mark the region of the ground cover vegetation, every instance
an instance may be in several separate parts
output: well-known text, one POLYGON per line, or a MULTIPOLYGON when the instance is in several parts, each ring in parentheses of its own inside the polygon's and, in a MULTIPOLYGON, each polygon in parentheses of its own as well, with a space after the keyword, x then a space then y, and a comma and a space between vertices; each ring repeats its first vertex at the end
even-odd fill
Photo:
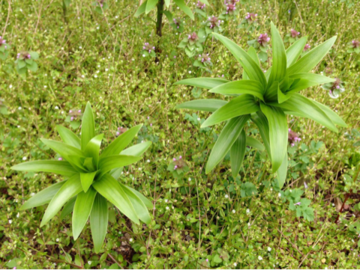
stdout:
POLYGON ((137 1, 101 0, 97 1, 59 0, 17 1, 0 1, 0 154, 0 268, 346 268, 359 268, 360 206, 359 182, 360 178, 359 84, 360 57, 359 8, 353 0, 281 1, 209 1, 157 0, 137 1))

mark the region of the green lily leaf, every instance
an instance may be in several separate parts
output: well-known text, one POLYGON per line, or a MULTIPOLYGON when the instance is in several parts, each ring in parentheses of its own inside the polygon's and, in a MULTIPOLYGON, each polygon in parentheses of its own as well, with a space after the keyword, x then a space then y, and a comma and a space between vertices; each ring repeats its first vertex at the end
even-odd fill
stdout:
POLYGON ((60 125, 56 126, 57 131, 58 131, 61 138, 65 143, 71 146, 81 149, 81 147, 80 138, 79 138, 70 130, 62 126, 58 126, 60 125))
POLYGON ((209 173, 225 156, 228 153, 232 146, 240 135, 241 132, 248 119, 250 118, 248 114, 240 117, 233 118, 227 123, 221 132, 210 154, 208 161, 206 165, 206 173, 209 173))
POLYGON ((265 149, 264 145, 260 144, 262 143, 260 142, 254 138, 253 138, 249 136, 247 136, 246 139, 246 145, 252 147, 261 151, 264 151, 265 149))
POLYGON ((287 66, 288 67, 289 67, 296 62, 303 51, 307 41, 307 37, 302 37, 295 42, 286 50, 287 66))
POLYGON ((268 85, 269 86, 270 86, 275 82, 281 82, 285 76, 286 74, 287 63, 286 54, 283 42, 281 37, 278 31, 273 23, 271 23, 272 46, 273 54, 273 60, 272 69, 269 80, 268 85))
POLYGON ((146 9, 147 4, 147 0, 143 2, 137 10, 134 16, 137 17, 144 13, 146 9))
POLYGON ((99 154, 102 138, 103 140, 103 134, 100 134, 91 139, 85 148, 84 152, 87 157, 91 157, 93 162, 94 167, 97 168, 98 166, 99 158, 99 154))
POLYGON ((193 20, 194 20, 194 16, 190 8, 186 5, 184 0, 174 0, 175 4, 187 15, 193 20))
POLYGON ((98 192, 109 201, 113 204, 125 215, 131 220, 137 224, 139 224, 138 216, 137 215, 128 197, 123 189, 119 184, 114 178, 107 174, 106 173, 99 181, 94 182, 93 186, 97 192, 98 192))
POLYGON ((92 236, 94 244, 94 248, 96 253, 99 253, 105 238, 107 232, 108 222, 108 207, 106 199, 98 193, 97 194, 95 198, 90 216, 90 223, 92 236))
POLYGON ((90 188, 87 193, 83 192, 80 192, 77 196, 77 198, 75 204, 73 213, 72 226, 73 237, 75 241, 79 236, 83 229, 90 215, 97 192, 92 188, 90 188))
POLYGON ((54 184, 47 188, 41 191, 32 197, 21 206, 20 210, 25 210, 27 209, 36 207, 49 203, 51 200, 59 190, 64 184, 67 181, 63 181, 58 183, 54 184))
POLYGON ((82 191, 79 175, 75 175, 66 181, 64 185, 60 188, 56 194, 52 199, 49 204, 42 219, 40 227, 44 226, 51 219, 55 216, 64 204, 71 198, 75 196, 82 191))
POLYGON ((147 0, 146 8, 145 13, 147 14, 155 7, 158 2, 158 0, 147 0))
POLYGON ((212 33, 213 37, 214 36, 221 42, 225 45, 238 61, 244 69, 251 80, 254 80, 259 81, 265 90, 267 84, 265 76, 259 65, 254 61, 250 55, 241 48, 235 43, 229 39, 221 35, 216 33, 212 33))
POLYGON ((30 161, 15 165, 10 169, 14 170, 32 172, 49 172, 61 175, 67 176, 71 176, 77 173, 78 173, 78 171, 72 167, 70 163, 66 161, 54 160, 40 160, 38 161, 30 161))
POLYGON ((138 144, 137 144, 126 149, 122 151, 121 151, 120 155, 131 156, 140 156, 151 146, 152 142, 148 141, 149 142, 145 142, 138 144))
POLYGON ((244 130, 242 128, 240 135, 236 140, 232 146, 230 150, 230 157, 232 173, 233 178, 236 178, 237 174, 238 174, 242 164, 245 155, 246 145, 246 135, 244 130))
POLYGON ((103 158, 114 155, 119 155, 122 150, 131 142, 139 131, 141 129, 142 125, 138 125, 134 127, 133 127, 125 132, 119 136, 106 148, 105 148, 101 154, 101 158, 103 158))
POLYGON ((262 103, 260 105, 261 110, 267 118, 269 125, 269 136, 270 146, 272 165, 273 172, 277 171, 281 165, 284 159, 285 154, 286 154, 288 138, 288 128, 286 115, 284 113, 280 108, 272 107, 266 105, 262 103))
POLYGON ((148 210, 146 206, 142 200, 126 186, 125 186, 120 183, 118 183, 122 188, 126 194, 130 201, 137 215, 140 220, 147 224, 150 224, 151 220, 151 218, 148 210))
POLYGON ((279 107, 286 111, 291 111, 296 112, 302 116, 313 120, 327 127, 331 130, 338 132, 337 128, 335 126, 328 116, 318 107, 312 102, 308 99, 299 94, 294 94, 293 96, 283 103, 279 104, 273 104, 273 106, 279 107))
POLYGON ((86 108, 82 118, 81 133, 81 150, 83 150, 84 151, 87 145, 90 141, 91 139, 95 137, 95 123, 92 109, 90 103, 88 102, 86 106, 86 108))
POLYGON ((263 94, 263 90, 262 86, 258 81, 250 80, 241 80, 237 81, 229 82, 213 88, 209 91, 212 93, 225 94, 223 95, 234 94, 248 94, 257 97, 263 101, 264 101, 263 94))
POLYGON ((214 112, 201 126, 202 128, 210 126, 241 115, 251 114, 259 110, 259 106, 255 102, 253 96, 245 94, 238 97, 234 98, 224 106, 214 112))
POLYGON ((94 179, 97 172, 96 170, 95 172, 87 173, 80 173, 80 176, 82 188, 85 193, 87 193, 88 190, 92 184, 94 179))
POLYGON ((200 100, 195 100, 186 102, 176 106, 177 109, 189 109, 193 110, 204 111, 213 112, 217 110, 223 106, 228 103, 227 101, 215 99, 198 99, 200 100))
POLYGON ((292 65, 287 69, 287 73, 289 76, 296 73, 308 72, 312 70, 323 58, 328 52, 333 45, 336 40, 336 36, 335 36, 326 41, 320 45, 313 49, 292 65))
POLYGON ((225 79, 215 78, 204 78, 200 77, 198 78, 194 78, 181 80, 173 84, 176 85, 188 85, 202 88, 209 89, 216 87, 225 83, 228 83, 229 81, 225 79))

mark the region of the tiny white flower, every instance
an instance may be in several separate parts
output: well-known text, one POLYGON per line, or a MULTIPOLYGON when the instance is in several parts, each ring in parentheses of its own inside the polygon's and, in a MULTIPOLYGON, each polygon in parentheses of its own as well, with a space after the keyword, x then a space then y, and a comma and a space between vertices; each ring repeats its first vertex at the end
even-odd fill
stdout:
POLYGON ((20 215, 18 212, 16 216, 18 219, 20 215))
POLYGON ((133 242, 133 238, 130 238, 129 241, 132 242, 133 242))
POLYGON ((56 242, 59 242, 60 239, 58 238, 57 237, 56 242))
POLYGON ((229 197, 226 193, 225 198, 227 199, 229 197))
POLYGON ((57 106, 55 106, 55 109, 58 110, 60 108, 57 106))
POLYGON ((165 203, 169 202, 168 201, 168 199, 165 199, 165 203))
POLYGON ((95 28, 98 29, 99 29, 99 27, 95 28))
POLYGON ((27 156, 26 158, 25 156, 21 159, 25 161, 26 159, 27 161, 27 156))
POLYGON ((272 249, 270 248, 272 247, 268 247, 267 249, 270 253, 272 249))
POLYGON ((138 168, 139 171, 143 170, 141 169, 143 168, 138 168))
POLYGON ((189 74, 191 74, 191 71, 189 71, 189 74))
POLYGON ((105 70, 107 73, 108 69, 108 68, 106 68, 105 70))
POLYGON ((278 193, 278 196, 281 197, 281 193, 278 193))
POLYGON ((250 221, 248 224, 249 228, 251 225, 250 221))
POLYGON ((10 83, 9 88, 11 89, 13 87, 10 83))
POLYGON ((45 88, 47 88, 46 84, 44 87, 45 88))
POLYGON ((148 158, 147 162, 150 163, 150 160, 148 158))
POLYGON ((202 118, 197 118, 198 121, 202 120, 200 119, 202 118))
POLYGON ((189 181, 193 180, 189 177, 188 180, 189 181))
POLYGON ((234 264, 234 267, 238 266, 237 265, 236 261, 234 264))
POLYGON ((145 53, 144 55, 143 53, 143 57, 146 57, 145 53))
POLYGON ((8 221, 10 225, 11 223, 12 225, 12 220, 11 219, 8 221))
POLYGON ((82 49, 82 46, 79 46, 79 49, 82 49))
POLYGON ((250 211, 250 209, 247 209, 246 212, 249 213, 250 211))
POLYGON ((97 75, 95 73, 94 77, 97 78, 97 75))
POLYGON ((23 107, 18 107, 18 110, 21 110, 22 108, 23 107))
POLYGON ((33 196, 36 194, 34 193, 29 194, 32 196, 33 196))
POLYGON ((166 210, 169 210, 169 207, 167 205, 166 210))
POLYGON ((237 211, 233 210, 232 209, 232 213, 235 213, 237 211))
POLYGON ((264 259, 260 256, 258 256, 258 259, 260 260, 264 259))
POLYGON ((92 261, 88 261, 88 264, 91 265, 92 261))

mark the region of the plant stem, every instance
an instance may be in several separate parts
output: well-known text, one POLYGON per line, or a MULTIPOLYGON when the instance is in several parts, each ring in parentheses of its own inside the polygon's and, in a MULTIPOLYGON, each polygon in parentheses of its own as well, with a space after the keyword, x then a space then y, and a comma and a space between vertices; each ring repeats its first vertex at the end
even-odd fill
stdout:
POLYGON ((156 33, 160 38, 162 35, 162 22, 164 7, 164 0, 159 0, 158 4, 157 5, 157 16, 156 29, 156 33))

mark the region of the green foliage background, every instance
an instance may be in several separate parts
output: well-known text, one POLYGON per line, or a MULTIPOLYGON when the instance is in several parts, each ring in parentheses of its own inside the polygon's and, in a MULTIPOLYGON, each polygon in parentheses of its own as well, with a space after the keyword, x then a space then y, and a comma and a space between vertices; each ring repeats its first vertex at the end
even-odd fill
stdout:
MULTIPOLYGON (((197 98, 215 98, 214 94, 201 89, 171 85, 178 80, 195 77, 223 77, 233 80, 240 79, 239 66, 229 52, 215 39, 207 39, 203 52, 210 53, 213 64, 210 73, 192 65, 193 61, 178 46, 183 38, 200 28, 204 19, 197 17, 192 21, 178 9, 171 10, 185 21, 183 33, 176 33, 165 17, 162 39, 155 35, 155 11, 135 19, 133 15, 139 5, 138 1, 108 0, 108 9, 100 10, 90 1, 57 1, 0 0, 0 31, 11 47, 9 58, 0 61, 0 98, 6 107, 6 114, 0 114, 0 268, 153 268, 347 268, 359 268, 358 230, 356 221, 359 216, 356 196, 348 200, 349 209, 341 215, 339 225, 335 221, 349 181, 358 162, 360 109, 359 74, 360 54, 348 51, 348 43, 359 38, 359 8, 352 0, 342 1, 244 1, 238 4, 238 14, 222 26, 223 34, 248 49, 247 41, 257 39, 260 33, 270 33, 270 20, 275 23, 284 38, 293 28, 308 36, 312 47, 335 35, 338 39, 331 50, 315 71, 344 81, 346 91, 337 99, 331 99, 326 90, 316 86, 301 93, 334 109, 349 125, 336 134, 307 119, 289 118, 291 129, 300 134, 302 141, 289 149, 289 172, 285 187, 279 191, 272 173, 270 161, 263 152, 248 149, 240 174, 236 179, 232 178, 228 156, 210 175, 205 175, 204 166, 221 127, 199 129, 208 114, 175 110, 177 104, 197 98), (63 179, 55 175, 14 172, 9 167, 26 160, 59 158, 41 142, 40 138, 60 140, 54 127, 59 124, 70 127, 79 135, 79 121, 70 121, 69 110, 84 109, 87 101, 91 102, 95 114, 97 133, 104 133, 104 138, 115 139, 118 126, 128 128, 145 123, 134 142, 152 141, 153 145, 136 165, 125 167, 119 181, 138 190, 155 203, 150 226, 132 224, 114 209, 109 213, 110 224, 106 241, 100 254, 95 255, 88 225, 77 241, 73 240, 70 226, 71 216, 59 215, 40 230, 40 223, 45 207, 19 212, 20 206, 33 194, 63 179), (38 70, 23 78, 17 73, 15 63, 17 52, 34 51, 39 53, 38 70), (258 13, 258 28, 247 30, 238 27, 248 12, 258 13), (143 57, 142 48, 145 41, 157 47, 157 58, 143 57), (307 207, 293 209, 300 196, 304 206, 311 200, 313 219, 307 207), (182 157, 181 170, 174 170, 174 158, 182 157), (296 215, 302 211, 304 218, 296 215)), ((205 9, 208 15, 218 15, 224 11, 223 1, 218 0, 205 9)), ((196 1, 185 1, 194 10, 196 1)), ((249 126, 248 131, 256 132, 255 127, 249 126)), ((267 69, 267 60, 261 64, 267 69)))

